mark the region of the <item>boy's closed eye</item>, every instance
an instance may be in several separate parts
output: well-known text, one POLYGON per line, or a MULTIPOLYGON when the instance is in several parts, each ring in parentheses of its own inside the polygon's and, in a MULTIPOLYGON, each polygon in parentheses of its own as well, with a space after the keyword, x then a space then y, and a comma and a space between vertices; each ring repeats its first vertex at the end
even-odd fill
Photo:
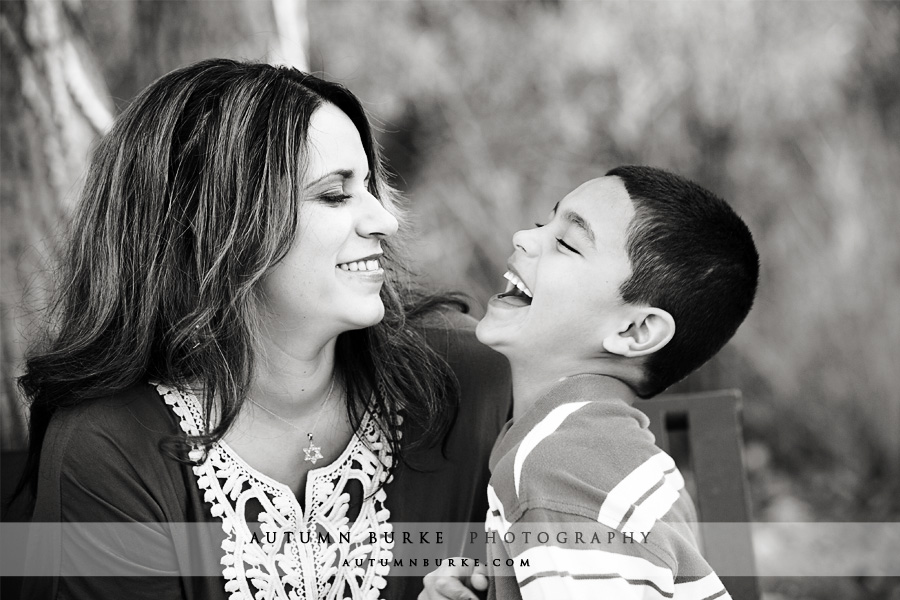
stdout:
POLYGON ((565 242, 564 238, 556 237, 557 245, 569 251, 578 255, 582 255, 579 251, 569 244, 565 242))
MULTIPOLYGON (((574 247, 568 243, 561 237, 556 237, 556 241, 558 246, 564 248, 564 249, 576 254, 581 255, 581 253, 574 247)), ((535 222, 534 224, 536 228, 540 229, 546 225, 546 223, 541 223, 535 222)), ((555 208, 554 213, 555 215, 555 208)))

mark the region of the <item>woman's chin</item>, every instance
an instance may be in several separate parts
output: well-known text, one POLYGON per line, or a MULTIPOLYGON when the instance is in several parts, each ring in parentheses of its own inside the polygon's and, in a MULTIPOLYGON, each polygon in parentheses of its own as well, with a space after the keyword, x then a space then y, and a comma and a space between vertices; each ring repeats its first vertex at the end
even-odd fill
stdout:
POLYGON ((346 315, 347 330, 353 330, 362 329, 376 325, 383 320, 385 312, 384 306, 379 297, 375 302, 368 302, 360 306, 350 314, 346 315))

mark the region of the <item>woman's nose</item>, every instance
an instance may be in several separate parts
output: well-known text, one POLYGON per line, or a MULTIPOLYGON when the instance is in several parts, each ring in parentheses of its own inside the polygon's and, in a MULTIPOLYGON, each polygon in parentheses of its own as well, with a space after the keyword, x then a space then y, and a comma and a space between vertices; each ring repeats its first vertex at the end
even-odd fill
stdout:
POLYGON ((391 236, 397 232, 399 225, 397 219, 387 207, 377 198, 369 192, 365 192, 364 203, 366 213, 359 223, 358 232, 363 237, 378 237, 382 238, 391 236))

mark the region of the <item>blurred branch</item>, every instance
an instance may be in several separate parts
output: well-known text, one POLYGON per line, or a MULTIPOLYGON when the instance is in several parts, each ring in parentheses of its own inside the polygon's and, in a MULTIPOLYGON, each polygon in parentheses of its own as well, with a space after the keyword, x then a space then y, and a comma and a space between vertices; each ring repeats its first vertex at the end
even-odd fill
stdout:
POLYGON ((275 64, 285 64, 303 71, 309 71, 308 50, 309 34, 307 16, 307 0, 271 0, 277 33, 268 54, 268 62, 275 64))
POLYGON ((14 168, 4 169, 2 192, 3 221, 2 284, 2 387, 0 393, 2 416, 2 448, 23 446, 25 439, 23 409, 14 380, 20 372, 27 337, 44 326, 42 311, 53 291, 48 272, 54 256, 54 238, 67 218, 78 189, 77 184, 90 146, 96 136, 108 128, 112 120, 111 102, 92 58, 79 36, 77 6, 51 0, 26 0, 20 3, 0 2, 0 32, 2 36, 4 85, 1 92, 5 115, 1 126, 3 164, 14 168))

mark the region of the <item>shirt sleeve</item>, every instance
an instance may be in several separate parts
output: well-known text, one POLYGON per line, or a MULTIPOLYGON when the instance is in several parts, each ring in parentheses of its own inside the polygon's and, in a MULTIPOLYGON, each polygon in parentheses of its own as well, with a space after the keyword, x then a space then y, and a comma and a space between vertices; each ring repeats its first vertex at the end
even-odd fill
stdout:
MULTIPOLYGON (((625 538, 622 534, 595 521, 551 511, 526 511, 522 519, 512 524, 497 540, 503 544, 499 563, 494 559, 492 567, 507 567, 496 575, 514 578, 521 596, 525 600, 568 598, 573 599, 615 598, 625 600, 671 599, 674 589, 674 574, 666 564, 639 546, 641 535, 625 538)), ((508 582, 497 589, 510 588, 508 582)), ((497 598, 505 598, 501 592, 497 598)))
POLYGON ((63 598, 77 600, 183 598, 176 549, 168 532, 166 512, 161 491, 167 481, 158 448, 145 447, 149 435, 135 436, 117 413, 91 408, 60 416, 48 431, 42 453, 38 492, 33 522, 56 523, 54 535, 29 547, 29 552, 44 557, 52 576, 25 583, 25 598, 63 598))
MULTIPOLYGON (((666 549, 675 541, 676 534, 661 527, 647 532, 624 532, 610 528, 594 520, 550 510, 537 509, 526 511, 516 523, 511 524, 502 538, 502 554, 509 558, 507 577, 513 576, 521 598, 528 600, 615 598, 621 600, 725 600, 730 598, 716 575, 703 563, 697 562, 695 572, 679 574, 678 558, 666 549)), ((505 587, 498 584, 498 591, 505 587)), ((498 592, 498 599, 505 595, 498 592)))

